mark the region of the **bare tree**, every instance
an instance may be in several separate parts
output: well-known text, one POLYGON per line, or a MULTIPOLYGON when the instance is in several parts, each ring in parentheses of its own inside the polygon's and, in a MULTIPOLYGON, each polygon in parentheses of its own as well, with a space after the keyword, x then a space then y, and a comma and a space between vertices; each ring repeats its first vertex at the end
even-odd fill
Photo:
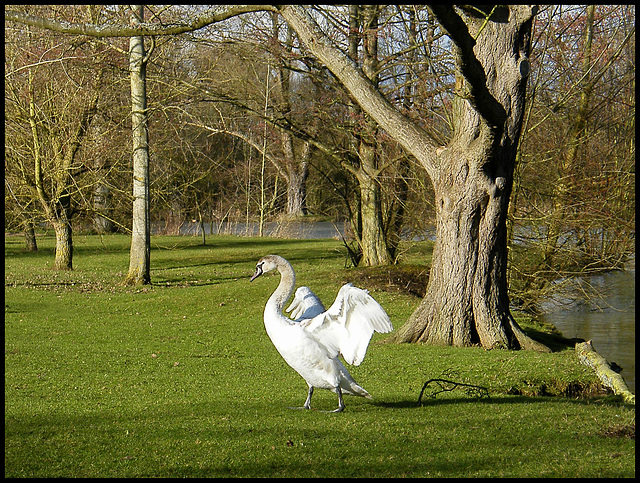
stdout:
MULTIPOLYGON (((356 122, 352 133, 355 139, 357 156, 353 157, 355 164, 347 162, 342 164, 357 178, 359 190, 359 205, 356 232, 360 251, 359 265, 368 266, 389 265, 393 260, 387 245, 384 230, 382 207, 381 165, 378 126, 375 120, 367 113, 361 113, 359 105, 351 105, 352 115, 356 122)), ((379 78, 378 45, 380 6, 374 5, 367 6, 349 5, 349 14, 348 53, 352 62, 359 63, 359 45, 362 41, 362 72, 373 86, 378 90, 379 78)))
MULTIPOLYGON (((32 200, 41 207, 46 221, 53 227, 56 237, 54 270, 71 270, 73 266, 73 240, 71 220, 74 212, 72 197, 84 189, 81 178, 86 169, 78 159, 78 155, 97 110, 104 70, 97 62, 97 56, 91 45, 60 44, 48 35, 36 36, 28 29, 17 34, 27 34, 23 48, 28 58, 26 66, 18 67, 11 71, 5 89, 9 103, 9 118, 13 123, 9 129, 15 133, 6 142, 8 166, 13 173, 12 179, 17 182, 16 187, 23 194, 29 193, 32 200), (54 75, 49 57, 62 49, 63 60, 55 59, 59 62, 68 62, 65 75, 54 75), (95 61, 88 64, 96 68, 91 77, 87 77, 73 61, 82 57, 95 61)), ((31 220, 27 218, 27 234, 33 230, 31 220)), ((15 47, 17 38, 12 38, 10 44, 15 47)), ((20 55, 17 48, 10 55, 20 55)), ((34 206, 29 201, 26 206, 34 206)))
MULTIPOLYGON (((287 183, 287 202, 286 211, 287 217, 294 218, 307 214, 306 197, 306 184, 309 173, 309 162, 312 151, 312 146, 309 141, 298 141, 291 131, 281 129, 280 134, 282 148, 284 170, 276 164, 287 183)), ((272 13, 273 31, 273 43, 281 45, 280 55, 275 55, 277 78, 278 115, 283 117, 281 122, 295 124, 292 118, 295 101, 291 80, 292 71, 290 63, 293 56, 293 30, 286 25, 284 40, 281 44, 279 38, 280 27, 278 22, 279 18, 276 13, 272 13)), ((314 119, 308 119, 308 125, 313 127, 309 130, 314 131, 315 125, 314 119)), ((313 113, 311 109, 306 116, 311 117, 313 113)))
MULTIPOLYGON (((129 272, 125 280, 125 284, 141 284, 150 283, 149 265, 150 247, 150 235, 148 157, 148 114, 146 104, 145 64, 149 55, 145 52, 143 36, 157 34, 170 35, 194 30, 239 14, 257 10, 256 6, 232 6, 210 9, 190 23, 166 28, 160 23, 153 24, 143 23, 143 6, 131 6, 130 26, 88 23, 71 23, 61 20, 35 16, 12 10, 5 9, 5 20, 12 21, 49 30, 60 33, 82 35, 101 38, 110 37, 131 37, 129 54, 131 78, 132 128, 134 177, 134 210, 129 272)), ((56 189, 56 198, 52 200, 53 206, 49 205, 49 200, 44 201, 45 210, 56 228, 56 235, 62 248, 56 251, 56 266, 70 268, 72 251, 71 246, 71 233, 67 214, 67 199, 64 181, 69 179, 68 173, 63 170, 61 175, 63 183, 56 189)), ((96 109, 89 109, 82 118, 83 120, 72 141, 72 149, 67 151, 60 163, 68 165, 72 160, 79 145, 78 138, 84 134, 96 109)), ((41 185, 38 177, 40 162, 36 159, 36 190, 42 192, 41 185)), ((34 144, 39 141, 34 136, 34 144)))
MULTIPOLYGON (((133 165, 133 214, 132 235, 129 270, 124 283, 130 285, 146 284, 150 283, 150 209, 149 184, 149 152, 147 98, 146 87, 146 64, 149 57, 145 51, 144 40, 143 36, 132 36, 130 40, 129 59, 131 86, 132 133, 133 165)), ((143 20, 144 10, 143 5, 131 6, 131 24, 134 28, 139 27, 143 20)))
POLYGON ((536 46, 531 93, 517 168, 517 184, 511 204, 512 234, 517 240, 511 251, 511 297, 528 309, 537 310, 537 301, 558 295, 569 296, 563 290, 577 278, 596 272, 622 268, 627 256, 635 250, 634 169, 634 93, 635 71, 634 41, 635 25, 634 6, 549 6, 537 16, 535 31, 536 46))
POLYGON ((395 340, 409 342, 414 341, 461 346, 479 343, 485 347, 526 348, 547 349, 523 333, 510 315, 506 276, 507 258, 506 217, 524 106, 524 97, 529 66, 530 32, 536 8, 517 6, 492 6, 483 11, 473 7, 431 6, 431 12, 450 37, 456 57, 455 131, 446 145, 437 146, 423 128, 403 115, 376 88, 334 45, 306 9, 296 6, 283 6, 279 10, 305 44, 340 80, 367 113, 423 165, 429 174, 435 189, 437 212, 437 232, 429 283, 425 298, 406 324, 398 330, 395 340))

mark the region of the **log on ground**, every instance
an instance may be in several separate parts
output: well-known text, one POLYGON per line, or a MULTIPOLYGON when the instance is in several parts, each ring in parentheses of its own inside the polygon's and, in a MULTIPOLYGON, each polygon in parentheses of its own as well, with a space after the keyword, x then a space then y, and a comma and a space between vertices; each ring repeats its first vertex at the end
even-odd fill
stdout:
POLYGON ((629 389, 622 376, 614 371, 606 359, 596 352, 591 341, 590 341, 575 344, 575 349, 580 362, 590 367, 594 370, 601 381, 605 386, 613 390, 616 395, 620 395, 625 403, 635 405, 635 395, 629 389))

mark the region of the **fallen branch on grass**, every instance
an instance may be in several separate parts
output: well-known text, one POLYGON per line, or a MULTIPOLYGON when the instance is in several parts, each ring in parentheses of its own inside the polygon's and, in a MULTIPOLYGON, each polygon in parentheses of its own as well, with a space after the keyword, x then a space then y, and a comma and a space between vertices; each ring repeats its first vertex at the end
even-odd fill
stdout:
POLYGON ((611 388, 616 395, 620 395, 625 403, 635 405, 635 395, 631 393, 629 389, 621 375, 612 370, 611 366, 605 358, 598 354, 590 341, 580 343, 576 343, 575 349, 580 362, 592 368, 605 386, 611 388))
POLYGON ((431 383, 435 383, 433 390, 427 395, 431 398, 435 398, 438 393, 449 392, 458 389, 464 390, 466 394, 470 397, 478 399, 484 397, 489 398, 489 393, 486 387, 475 385, 458 382, 446 379, 441 379, 430 379, 424 384, 418 398, 417 406, 421 405, 424 392, 431 383))

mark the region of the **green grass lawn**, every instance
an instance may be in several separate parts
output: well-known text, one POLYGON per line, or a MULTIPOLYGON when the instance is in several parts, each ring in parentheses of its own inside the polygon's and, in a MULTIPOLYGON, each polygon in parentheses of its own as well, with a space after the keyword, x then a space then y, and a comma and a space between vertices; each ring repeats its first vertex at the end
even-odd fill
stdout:
MULTIPOLYGON (((384 343, 384 335, 375 335, 362 365, 349 370, 375 400, 346 396, 344 413, 290 410, 305 402, 307 383, 283 362, 263 330, 262 309, 279 278, 267 276, 248 283, 256 262, 263 254, 276 253, 290 260, 297 272, 299 285, 309 285, 328 305, 346 280, 369 290, 388 312, 396 328, 402 325, 421 299, 402 291, 385 287, 359 270, 344 269, 345 255, 338 241, 210 237, 202 247, 199 238, 152 237, 152 286, 131 288, 118 286, 128 268, 128 238, 119 234, 102 237, 75 235, 74 272, 53 272, 53 237, 40 237, 38 254, 24 253, 22 237, 5 236, 5 477, 403 477, 615 477, 635 475, 635 422, 635 410, 611 396, 571 397, 541 395, 597 387, 597 378, 578 362, 571 348, 549 354, 384 343), (452 379, 489 388, 491 398, 476 400, 459 391, 441 394, 418 407, 416 402, 424 381, 446 374, 452 379)), ((428 260, 430 245, 420 243, 406 252, 406 263, 416 265, 428 260)), ((338 404, 334 393, 318 390, 314 396, 315 408, 331 410, 338 404)))

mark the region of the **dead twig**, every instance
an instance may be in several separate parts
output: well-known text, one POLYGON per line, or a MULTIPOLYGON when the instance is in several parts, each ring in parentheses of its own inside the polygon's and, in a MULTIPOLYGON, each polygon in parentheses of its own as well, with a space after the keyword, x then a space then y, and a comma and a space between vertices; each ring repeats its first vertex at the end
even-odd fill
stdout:
POLYGON ((425 391, 431 383, 435 383, 433 389, 428 395, 431 398, 435 398, 438 393, 449 392, 458 389, 462 390, 470 397, 478 399, 483 397, 490 398, 488 390, 486 387, 463 383, 446 379, 437 378, 428 380, 423 386, 418 398, 418 406, 422 405, 422 398, 425 391))

